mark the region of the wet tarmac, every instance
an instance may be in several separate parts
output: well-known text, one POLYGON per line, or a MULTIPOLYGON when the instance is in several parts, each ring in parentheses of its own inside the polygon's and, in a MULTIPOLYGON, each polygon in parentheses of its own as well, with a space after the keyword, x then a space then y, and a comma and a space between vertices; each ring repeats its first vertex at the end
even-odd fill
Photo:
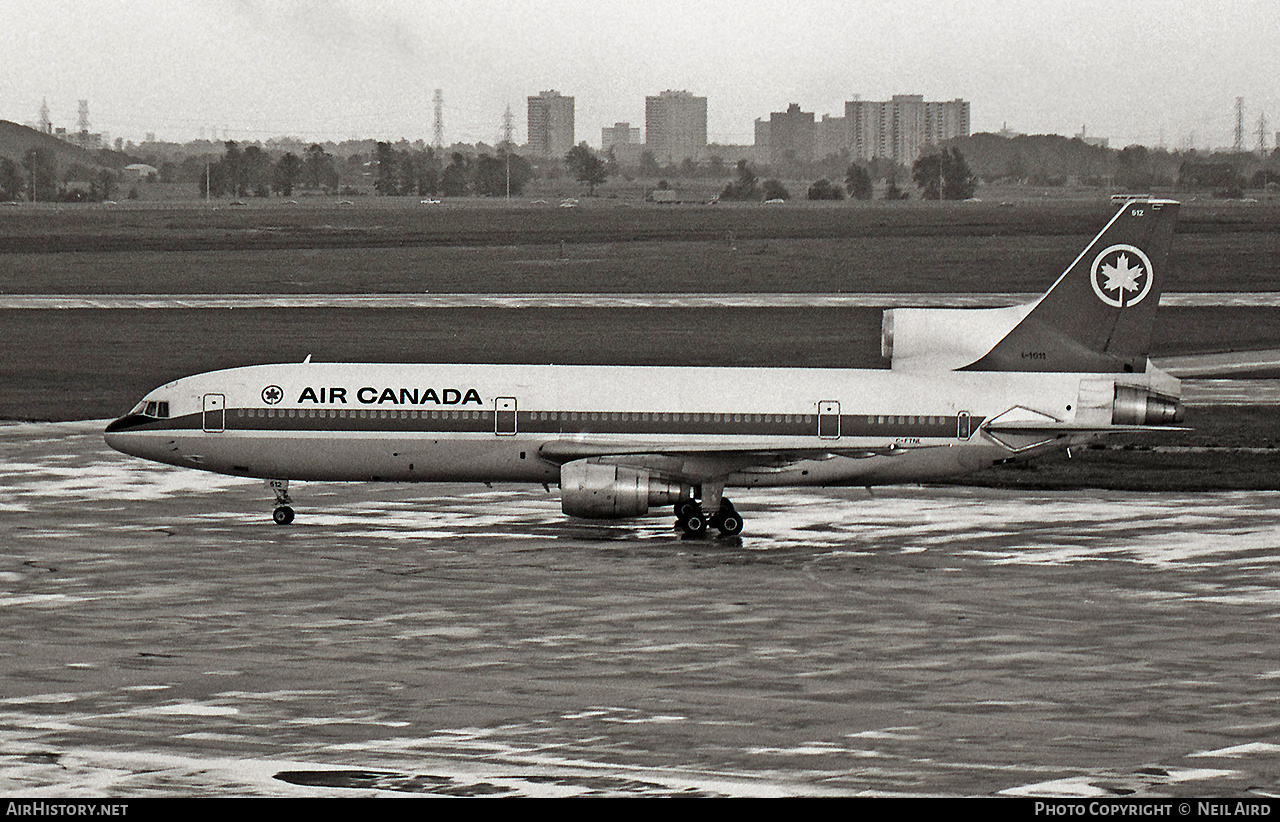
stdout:
POLYGON ((1280 795, 1280 557, 1280 494, 1035 493, 919 487, 738 493, 734 498, 748 525, 742 540, 681 541, 665 517, 611 525, 566 521, 554 493, 520 487, 294 484, 298 522, 286 529, 270 524, 270 496, 260 483, 144 463, 106 450, 97 423, 0 425, 0 789, 27 796, 268 795, 980 795, 1137 796, 1280 795))

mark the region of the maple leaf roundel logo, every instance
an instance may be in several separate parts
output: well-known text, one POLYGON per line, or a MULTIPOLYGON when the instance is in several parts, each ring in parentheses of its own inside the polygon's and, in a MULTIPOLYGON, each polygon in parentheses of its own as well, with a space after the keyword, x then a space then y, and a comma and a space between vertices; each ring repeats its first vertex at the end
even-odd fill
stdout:
POLYGON ((1153 282, 1151 262, 1145 253, 1135 246, 1124 244, 1117 244, 1109 247, 1096 256, 1092 264, 1090 281, 1094 291, 1103 302, 1114 307, 1130 307, 1142 301, 1150 291, 1153 282))
POLYGON ((274 385, 270 385, 262 390, 262 397, 263 401, 270 405, 278 404, 283 399, 284 393, 281 387, 274 385))

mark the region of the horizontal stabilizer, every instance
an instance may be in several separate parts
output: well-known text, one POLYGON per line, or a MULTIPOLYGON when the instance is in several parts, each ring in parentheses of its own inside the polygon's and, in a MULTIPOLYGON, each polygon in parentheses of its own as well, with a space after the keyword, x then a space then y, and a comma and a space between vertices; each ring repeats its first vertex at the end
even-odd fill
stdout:
POLYGON ((1161 359, 1155 363, 1162 370, 1178 378, 1227 376, 1264 371, 1280 371, 1280 349, 1178 356, 1161 359))

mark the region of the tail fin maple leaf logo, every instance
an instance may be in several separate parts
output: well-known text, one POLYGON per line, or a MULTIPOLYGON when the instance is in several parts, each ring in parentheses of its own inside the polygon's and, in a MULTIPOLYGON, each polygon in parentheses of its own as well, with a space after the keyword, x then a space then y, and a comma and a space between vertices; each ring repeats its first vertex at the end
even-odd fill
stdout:
POLYGON ((1090 280, 1094 291, 1103 302, 1114 307, 1130 307, 1142 301, 1150 291, 1153 281, 1153 274, 1150 260, 1145 253, 1135 246, 1124 244, 1117 244, 1109 247, 1096 256, 1092 264, 1090 280))

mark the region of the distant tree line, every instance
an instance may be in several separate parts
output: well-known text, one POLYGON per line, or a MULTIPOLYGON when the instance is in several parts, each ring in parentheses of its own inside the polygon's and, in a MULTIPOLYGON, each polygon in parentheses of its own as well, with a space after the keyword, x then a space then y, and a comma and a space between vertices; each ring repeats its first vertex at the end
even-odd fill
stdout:
POLYGON ((775 178, 769 178, 761 182, 749 163, 744 159, 736 164, 736 179, 730 182, 718 197, 726 201, 775 200, 788 200, 792 197, 781 181, 775 178))
POLYGON ((984 182, 1050 187, 1073 185, 1140 193, 1155 188, 1169 188, 1188 191, 1205 191, 1235 197, 1245 188, 1262 188, 1280 179, 1280 149, 1263 158, 1252 152, 1216 152, 1208 154, 1191 149, 1182 151, 1133 145, 1117 150, 1058 135, 1021 135, 1010 137, 984 133, 953 141, 949 144, 964 152, 977 176, 984 182))
POLYGON ((584 142, 572 148, 566 153, 565 160, 566 166, 578 181, 589 186, 588 196, 594 196, 596 186, 606 183, 608 178, 610 169, 608 163, 601 158, 584 142))
MULTIPOLYGON (((775 167, 742 160, 732 167, 714 154, 701 162, 687 158, 676 164, 659 165, 648 150, 641 155, 639 176, 722 181, 721 200, 790 199, 781 179, 808 181, 800 194, 814 200, 886 198, 967 199, 981 183, 1043 187, 1072 186, 1139 192, 1162 188, 1240 197, 1248 189, 1280 188, 1280 150, 1264 158, 1252 153, 1176 151, 1134 145, 1117 150, 1058 135, 1013 136, 978 134, 931 148, 909 168, 885 157, 851 163, 848 151, 808 163, 792 160, 775 167)), ((561 158, 528 160, 507 146, 456 147, 449 153, 435 151, 423 143, 358 141, 318 144, 284 139, 263 144, 221 143, 165 144, 169 153, 145 155, 139 159, 157 167, 161 183, 193 183, 201 197, 295 196, 297 192, 354 194, 371 192, 386 196, 498 196, 523 194, 535 178, 552 184, 568 175, 592 195, 615 175, 631 179, 637 169, 622 169, 611 151, 598 152, 581 143, 561 158)), ((90 161, 59 166, 53 153, 37 147, 18 157, 0 158, 0 200, 101 200, 116 197, 122 186, 116 172, 90 161)), ((108 153, 99 158, 114 164, 130 158, 108 153)))
POLYGON ((484 152, 473 157, 460 151, 451 153, 448 165, 441 170, 437 164, 434 178, 429 176, 420 180, 427 185, 418 188, 417 193, 456 197, 472 195, 492 197, 521 194, 533 177, 533 168, 523 156, 504 150, 498 157, 484 152))
POLYGON ((301 157, 289 151, 272 160, 266 151, 254 144, 242 148, 233 141, 227 141, 223 157, 200 162, 189 159, 182 163, 183 176, 196 175, 199 195, 244 197, 293 196, 295 189, 314 192, 355 194, 362 190, 356 185, 341 185, 343 177, 359 184, 370 179, 374 193, 386 196, 498 196, 521 193, 532 177, 531 165, 525 159, 513 153, 472 157, 455 151, 446 166, 431 148, 398 147, 388 142, 376 142, 372 156, 354 154, 340 162, 317 143, 307 148, 301 157))
POLYGON ((73 163, 60 171, 53 153, 44 148, 29 148, 23 155, 20 162, 0 156, 0 201, 14 201, 18 200, 71 202, 100 201, 113 198, 116 194, 118 185, 116 174, 109 169, 73 163))
POLYGON ((908 167, 886 157, 851 163, 847 150, 812 162, 785 159, 775 166, 743 160, 730 169, 716 155, 698 163, 688 158, 678 164, 658 165, 649 151, 641 155, 639 177, 662 177, 667 180, 730 177, 721 199, 765 199, 761 179, 813 180, 807 196, 815 200, 844 196, 857 199, 871 198, 874 185, 887 200, 913 196, 900 182, 908 178, 924 199, 966 199, 974 196, 979 183, 1051 187, 1073 186, 1137 192, 1158 188, 1209 191, 1222 196, 1239 196, 1243 190, 1280 187, 1280 148, 1264 158, 1253 152, 1208 154, 1131 145, 1119 150, 1060 135, 1021 135, 1012 137, 981 133, 933 147, 908 167), (755 186, 741 174, 744 162, 750 167, 755 186), (850 177, 850 169, 859 169, 856 179, 850 177), (844 176, 843 192, 837 182, 844 176))
POLYGON ((917 159, 912 168, 912 179, 920 190, 922 198, 928 200, 964 200, 973 197, 978 183, 978 178, 971 170, 958 148, 944 148, 938 153, 926 154, 917 159))
MULTIPOLYGON (((200 196, 267 197, 274 193, 283 196, 292 196, 296 187, 331 193, 338 191, 339 177, 334 159, 319 145, 310 146, 301 158, 289 151, 274 160, 260 146, 252 145, 242 148, 234 141, 226 141, 224 157, 200 162, 198 158, 190 158, 182 163, 184 176, 195 176, 200 196)), ((162 169, 162 180, 166 176, 162 169)))

